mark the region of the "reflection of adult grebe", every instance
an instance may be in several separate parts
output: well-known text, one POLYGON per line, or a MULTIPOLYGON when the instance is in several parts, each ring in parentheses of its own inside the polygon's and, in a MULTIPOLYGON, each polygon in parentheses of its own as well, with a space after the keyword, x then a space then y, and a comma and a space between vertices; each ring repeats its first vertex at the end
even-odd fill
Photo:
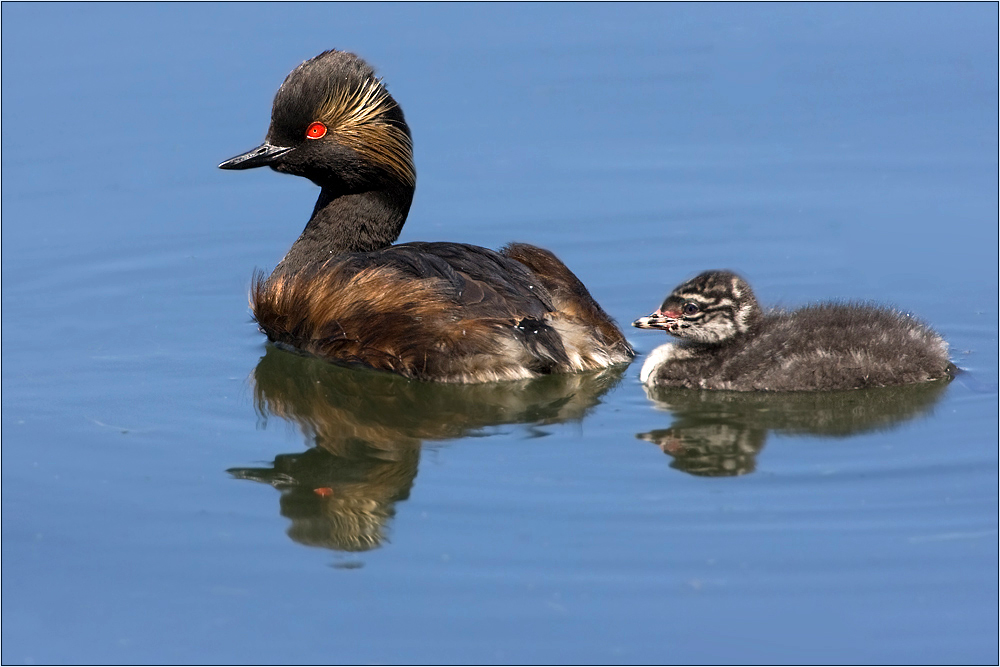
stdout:
POLYGON ((375 548, 385 539, 385 525, 393 515, 395 503, 408 497, 416 475, 421 443, 481 434, 491 427, 507 424, 526 424, 535 427, 582 419, 620 380, 626 368, 620 366, 597 372, 556 375, 529 381, 467 385, 421 383, 385 373, 359 372, 269 347, 253 373, 255 402, 262 419, 274 415, 299 425, 312 448, 303 453, 279 455, 270 467, 230 469, 235 477, 268 483, 282 492, 281 513, 293 521, 288 535, 299 543, 355 552, 375 548))
POLYGON ((655 443, 672 458, 671 467, 699 476, 733 476, 755 471, 757 454, 763 449, 769 433, 798 434, 822 437, 845 437, 878 430, 887 430, 929 412, 948 386, 941 381, 900 386, 824 392, 760 392, 694 391, 690 389, 646 386, 646 392, 656 407, 673 413, 673 421, 669 428, 637 434, 637 438, 655 443))
POLYGON ((632 323, 638 328, 663 329, 683 342, 659 347, 651 353, 641 369, 640 379, 650 385, 742 391, 816 391, 900 385, 949 378, 956 368, 949 362, 947 342, 924 324, 904 313, 876 306, 853 304, 819 304, 791 312, 761 310, 749 285, 737 275, 726 271, 707 271, 674 289, 657 311, 632 323))
POLYGON ((415 180, 410 132, 401 109, 368 65, 350 52, 327 51, 292 70, 275 96, 267 138, 260 147, 220 164, 226 170, 264 166, 309 179, 323 188, 307 226, 269 278, 258 275, 250 296, 253 315, 270 340, 334 361, 391 371, 412 378, 464 383, 527 379, 553 373, 595 370, 632 360, 633 352, 626 339, 574 274, 549 251, 525 244, 510 244, 499 252, 461 243, 411 243, 391 245, 399 236, 413 199, 415 180))
POLYGON ((233 477, 267 483, 281 491, 280 513, 293 522, 287 533, 295 541, 302 544, 346 551, 366 551, 378 546, 385 540, 385 525, 394 514, 394 503, 408 498, 417 470, 420 448, 409 443, 390 450, 372 448, 359 441, 339 447, 336 455, 327 449, 311 448, 301 453, 278 455, 270 467, 229 469, 233 477))

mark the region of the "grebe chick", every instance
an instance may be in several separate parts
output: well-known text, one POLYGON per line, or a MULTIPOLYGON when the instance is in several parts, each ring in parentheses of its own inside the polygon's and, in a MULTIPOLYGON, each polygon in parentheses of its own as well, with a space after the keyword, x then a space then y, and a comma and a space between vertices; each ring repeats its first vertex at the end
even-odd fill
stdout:
POLYGON ((646 385, 741 391, 818 391, 907 384, 953 377, 955 368, 949 361, 947 343, 933 330, 905 313, 873 305, 824 303, 789 312, 778 310, 762 311, 747 281, 728 271, 707 271, 674 289, 655 313, 635 320, 633 327, 664 330, 682 341, 654 349, 642 367, 640 379, 646 385))
POLYGON ((394 245, 408 214, 415 188, 411 135, 402 111, 370 66, 354 54, 331 50, 301 64, 289 74, 275 95, 269 130, 263 145, 220 164, 224 170, 269 166, 279 172, 306 177, 322 188, 306 228, 268 278, 257 272, 250 296, 251 310, 261 330, 275 343, 340 363, 390 371, 412 378, 450 382, 479 382, 523 379, 551 373, 593 370, 630 361, 635 354, 619 329, 570 270, 549 251, 526 244, 509 244, 498 252, 466 244, 418 242, 394 245))

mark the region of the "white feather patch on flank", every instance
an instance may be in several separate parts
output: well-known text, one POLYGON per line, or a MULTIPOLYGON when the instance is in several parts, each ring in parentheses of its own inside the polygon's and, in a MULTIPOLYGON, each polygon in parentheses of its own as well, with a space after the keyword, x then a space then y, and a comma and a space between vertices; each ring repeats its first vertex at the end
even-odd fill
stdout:
POLYGON ((630 361, 630 357, 621 353, 616 354, 604 344, 595 339, 593 332, 589 327, 562 317, 553 317, 545 320, 559 335, 563 343, 570 365, 570 370, 574 372, 600 369, 613 365, 630 361))
POLYGON ((654 374, 656 369, 665 363, 675 359, 689 357, 691 352, 673 343, 666 343, 656 348, 649 354, 644 362, 640 372, 640 381, 645 385, 654 374))

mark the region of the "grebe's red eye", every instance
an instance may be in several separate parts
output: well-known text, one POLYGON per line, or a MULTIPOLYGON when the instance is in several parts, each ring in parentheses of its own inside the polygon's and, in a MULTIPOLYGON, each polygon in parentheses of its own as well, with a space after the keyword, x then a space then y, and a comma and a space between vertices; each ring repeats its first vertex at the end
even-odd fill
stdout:
POLYGON ((327 128, 322 122, 313 122, 308 127, 306 131, 306 137, 309 139, 321 139, 327 132, 327 128))

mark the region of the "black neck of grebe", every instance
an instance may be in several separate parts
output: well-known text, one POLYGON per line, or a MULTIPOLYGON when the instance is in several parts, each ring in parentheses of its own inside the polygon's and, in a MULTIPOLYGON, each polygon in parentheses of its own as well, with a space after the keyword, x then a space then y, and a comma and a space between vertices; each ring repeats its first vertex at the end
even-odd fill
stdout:
POLYGON ((410 207, 413 195, 413 187, 396 187, 346 194, 329 187, 323 187, 311 217, 302 233, 276 268, 275 273, 290 273, 338 255, 355 252, 369 252, 388 247, 399 237, 410 207))

